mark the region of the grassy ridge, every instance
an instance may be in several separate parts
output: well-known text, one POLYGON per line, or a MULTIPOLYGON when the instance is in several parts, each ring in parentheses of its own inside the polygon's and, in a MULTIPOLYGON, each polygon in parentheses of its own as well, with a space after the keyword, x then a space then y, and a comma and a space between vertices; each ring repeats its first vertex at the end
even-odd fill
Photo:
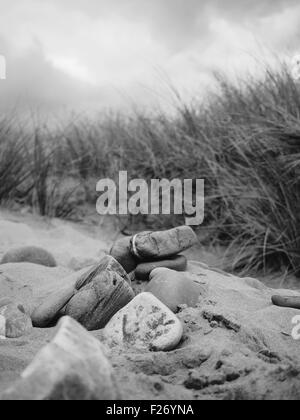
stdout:
MULTIPOLYGON (((178 100, 178 113, 174 118, 162 113, 151 116, 136 112, 134 116, 111 115, 98 121, 91 121, 81 118, 51 129, 36 123, 34 129, 17 128, 16 122, 9 118, 3 118, 0 123, 0 201, 15 200, 35 207, 41 214, 59 217, 72 217, 76 211, 76 207, 84 202, 95 203, 97 197, 95 193, 96 181, 103 177, 117 178, 119 170, 127 170, 130 177, 149 179, 156 178, 206 178, 206 215, 204 227, 199 228, 199 233, 205 230, 205 240, 227 246, 229 254, 233 254, 232 269, 242 271, 287 267, 296 272, 300 271, 300 89, 291 78, 287 69, 276 72, 267 70, 263 79, 241 81, 240 86, 234 85, 222 77, 217 77, 219 89, 204 105, 189 105, 178 100)), ((162 228, 181 222, 178 218, 171 216, 162 218, 143 217, 142 223, 146 226, 162 228)))

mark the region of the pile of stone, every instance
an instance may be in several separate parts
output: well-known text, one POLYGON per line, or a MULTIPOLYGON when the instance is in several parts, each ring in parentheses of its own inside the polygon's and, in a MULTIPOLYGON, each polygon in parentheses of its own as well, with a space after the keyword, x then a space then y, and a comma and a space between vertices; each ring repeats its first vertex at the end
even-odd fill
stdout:
MULTIPOLYGON (((66 282, 66 286, 52 293, 28 314, 21 304, 15 304, 7 299, 0 301, 0 338, 17 338, 29 332, 32 327, 47 328, 54 327, 58 322, 58 332, 53 341, 41 351, 31 365, 27 368, 19 382, 2 396, 3 399, 11 399, 22 396, 22 399, 72 399, 76 398, 85 399, 117 398, 118 394, 109 364, 105 357, 101 343, 85 332, 102 330, 103 342, 109 347, 132 348, 136 351, 169 351, 175 349, 181 342, 184 330, 181 322, 175 314, 182 305, 196 306, 201 292, 199 286, 187 274, 181 273, 187 269, 187 260, 181 253, 197 243, 197 237, 190 227, 182 227, 163 232, 146 232, 116 243, 109 254, 96 265, 73 275, 74 283, 66 282), (138 280, 148 280, 143 292, 135 295, 132 285, 132 279, 135 275, 138 280)), ((10 252, 3 259, 3 263, 22 262, 21 254, 27 261, 48 266, 51 259, 45 252, 34 249, 34 257, 30 256, 30 249, 10 252)))
MULTIPOLYGON (((31 332, 35 328, 51 328, 57 326, 53 339, 40 351, 15 384, 0 396, 0 400, 44 400, 77 399, 114 400, 122 397, 112 368, 107 356, 112 350, 116 353, 126 351, 137 354, 155 354, 159 352, 180 351, 183 346, 185 329, 182 314, 188 308, 198 308, 206 298, 206 306, 203 310, 203 322, 209 321, 211 327, 202 337, 213 333, 216 328, 239 332, 238 321, 229 320, 222 315, 223 307, 217 307, 218 299, 222 294, 224 279, 233 282, 233 277, 222 275, 220 280, 212 276, 210 292, 211 296, 207 300, 209 277, 206 273, 206 283, 200 282, 199 275, 187 273, 187 259, 181 254, 197 243, 197 237, 191 228, 185 226, 162 232, 146 232, 118 241, 107 256, 94 266, 62 278, 64 286, 45 294, 28 305, 27 298, 30 294, 24 294, 24 302, 20 302, 17 291, 14 298, 5 295, 12 281, 4 276, 1 292, 4 296, 0 301, 0 339, 17 339, 31 332), (136 293, 136 279, 143 289, 136 293), (97 331, 97 339, 87 331, 97 331), (214 286, 217 290, 214 296, 214 286)), ((11 251, 4 256, 2 263, 7 264, 3 271, 9 272, 9 264, 24 263, 37 264, 52 268, 55 264, 48 252, 31 247, 11 251)), ((273 296, 273 305, 300 308, 299 297, 294 293, 291 297, 273 296)), ((254 292, 262 294, 261 304, 265 305, 264 298, 269 293, 261 291, 262 285, 253 284, 254 280, 250 279, 254 292)), ((15 287, 15 291, 28 289, 28 285, 24 283, 15 287)), ((232 293, 230 284, 227 298, 231 303, 232 293)), ((240 279, 241 287, 246 281, 240 279)))
POLYGON ((197 237, 191 228, 185 226, 162 232, 146 232, 140 233, 130 238, 125 238, 117 242, 111 249, 110 254, 123 266, 127 273, 134 272, 136 280, 148 281, 152 271, 157 268, 167 268, 178 271, 185 271, 187 267, 187 261, 186 257, 179 254, 198 243, 197 237))
MULTIPOLYGON (((169 231, 161 232, 146 232, 118 242, 112 248, 109 256, 105 257, 100 263, 86 271, 80 273, 73 287, 68 286, 64 289, 56 292, 35 309, 31 317, 35 327, 44 328, 54 326, 62 316, 70 316, 90 331, 106 328, 106 335, 109 339, 109 330, 113 331, 113 336, 118 338, 110 340, 113 343, 122 341, 124 345, 132 343, 132 332, 136 323, 142 331, 142 335, 150 339, 143 346, 152 349, 168 349, 173 348, 180 342, 182 335, 182 328, 178 320, 170 311, 176 312, 181 305, 196 305, 200 292, 196 284, 187 276, 178 273, 186 270, 187 260, 181 253, 197 243, 197 237, 190 227, 180 227, 169 231), (145 292, 135 297, 131 281, 132 277, 142 280, 150 280, 149 284, 145 285, 145 292), (165 328, 166 343, 160 345, 155 343, 155 335, 161 335, 160 328, 165 328), (168 338, 165 322, 175 331, 176 338, 168 338), (146 333, 145 328, 152 323, 155 327, 151 328, 146 333), (164 320, 160 326, 157 322, 160 318, 164 320), (135 310, 142 307, 144 310, 135 310)), ((136 346, 140 347, 143 340, 137 339, 140 343, 136 346)))
MULTIPOLYGON (((191 228, 185 226, 162 232, 146 232, 118 241, 107 256, 94 266, 74 274, 73 281, 66 281, 66 285, 52 293, 27 313, 21 304, 5 299, 0 302, 0 338, 17 338, 25 334, 31 327, 46 328, 54 327, 61 318, 69 316, 91 332, 105 328, 105 337, 112 344, 134 345, 139 348, 146 348, 152 350, 170 350, 177 346, 182 337, 183 329, 175 314, 181 305, 196 306, 201 291, 198 284, 188 275, 183 273, 187 267, 187 260, 181 253, 197 243, 197 237, 191 228), (132 287, 132 278, 148 282, 141 293, 136 296, 132 287)), ((27 262, 52 267, 56 264, 47 251, 33 247, 26 247, 11 250, 2 258, 2 264, 27 262)))

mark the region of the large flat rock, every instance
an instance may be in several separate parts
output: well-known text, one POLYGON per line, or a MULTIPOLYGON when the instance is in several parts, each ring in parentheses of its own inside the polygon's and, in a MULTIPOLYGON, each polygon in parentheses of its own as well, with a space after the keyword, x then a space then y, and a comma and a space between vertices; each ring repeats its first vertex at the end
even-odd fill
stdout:
POLYGON ((72 318, 64 317, 59 322, 56 333, 50 343, 43 347, 30 365, 22 373, 21 378, 8 389, 0 395, 0 400, 114 400, 120 398, 120 394, 118 390, 112 367, 104 354, 105 350, 104 346, 72 318))

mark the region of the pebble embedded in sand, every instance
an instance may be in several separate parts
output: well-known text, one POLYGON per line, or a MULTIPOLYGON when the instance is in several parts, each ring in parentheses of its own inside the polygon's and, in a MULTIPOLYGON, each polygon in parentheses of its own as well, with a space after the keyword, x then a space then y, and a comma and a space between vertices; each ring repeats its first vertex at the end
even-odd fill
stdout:
POLYGON ((29 333, 32 328, 32 323, 29 315, 25 311, 22 305, 15 304, 11 304, 6 306, 1 307, 0 312, 0 336, 3 336, 7 338, 14 339, 19 338, 29 333))
POLYGON ((23 373, 19 382, 0 396, 0 400, 114 400, 120 398, 112 368, 104 353, 101 343, 91 335, 75 321, 67 316, 60 321, 57 333, 53 340, 39 352, 33 361, 23 373))
POLYGON ((137 266, 137 262, 130 250, 130 246, 131 238, 123 238, 119 240, 113 245, 113 246, 110 251, 110 255, 118 261, 128 274, 135 270, 136 266, 137 266))
POLYGON ((19 263, 30 263, 44 266, 49 267, 56 267, 57 265, 55 260, 53 256, 47 251, 41 248, 32 246, 25 246, 27 247, 16 248, 9 250, 3 257, 0 264, 19 263))
POLYGON ((272 303, 276 306, 282 307, 295 309, 299 309, 300 311, 300 296, 283 296, 276 295, 272 296, 272 303))
POLYGON ((175 349, 181 341, 183 334, 183 326, 179 320, 166 306, 150 293, 141 293, 132 300, 126 307, 121 310, 113 317, 104 330, 104 336, 110 346, 127 346, 135 348, 139 350, 158 351, 169 351, 175 349))
POLYGON ((150 282, 145 290, 151 293, 155 296, 171 310, 176 313, 181 305, 186 305, 189 307, 196 307, 200 296, 204 291, 204 287, 193 281, 193 276, 186 273, 179 273, 175 271, 164 268, 158 268, 151 272, 150 278, 150 282))
POLYGON ((92 268, 78 279, 74 296, 69 301, 61 312, 62 315, 69 315, 90 331, 104 328, 108 322, 114 315, 134 298, 134 293, 131 287, 131 282, 125 271, 117 261, 110 256, 106 256, 97 266, 92 268))
POLYGON ((135 276, 137 280, 148 281, 150 277, 151 272, 156 269, 161 268, 166 268, 181 272, 186 271, 187 267, 187 261, 186 257, 182 255, 177 255, 179 256, 171 257, 166 260, 161 260, 152 262, 144 263, 139 264, 135 271, 135 276))
POLYGON ((190 226, 182 226, 167 231, 153 232, 145 232, 137 234, 132 238, 131 245, 131 252, 141 261, 148 261, 166 258, 177 255, 190 248, 198 243, 198 238, 190 226))

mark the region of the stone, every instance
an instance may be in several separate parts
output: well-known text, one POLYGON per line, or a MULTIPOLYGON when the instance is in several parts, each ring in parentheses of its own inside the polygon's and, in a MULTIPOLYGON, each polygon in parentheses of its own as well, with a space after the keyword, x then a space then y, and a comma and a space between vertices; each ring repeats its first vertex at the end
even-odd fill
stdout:
POLYGON ((132 300, 135 296, 131 286, 131 282, 125 271, 119 263, 112 256, 106 256, 100 263, 81 276, 76 282, 74 295, 62 310, 59 316, 67 315, 73 318, 90 331, 98 330, 104 328, 108 322, 115 314, 132 300))
POLYGON ((150 293, 142 293, 137 296, 125 307, 116 314, 107 325, 104 330, 104 337, 110 347, 120 346, 121 348, 126 347, 132 347, 138 350, 145 351, 170 351, 176 348, 182 339, 183 333, 183 326, 179 320, 166 306, 150 293))
POLYGON ((171 310, 176 313, 181 305, 187 305, 187 307, 196 307, 199 301, 200 295, 206 292, 206 288, 193 281, 193 275, 186 273, 179 273, 175 271, 164 268, 160 268, 153 270, 150 276, 150 283, 146 286, 146 291, 153 294, 171 310))
POLYGON ((32 314, 32 320, 35 327, 44 328, 53 327, 62 316, 68 315, 74 318, 89 330, 97 330, 103 328, 109 320, 115 313, 129 302, 135 296, 131 287, 131 281, 126 272, 118 262, 110 256, 105 256, 97 265, 73 274, 69 277, 65 287, 63 287, 49 295, 40 305, 36 307, 32 314))
POLYGON ((21 337, 29 333, 32 328, 32 324, 30 316, 26 312, 24 308, 21 304, 8 304, 10 305, 0 307, 0 335, 12 339, 16 339, 21 337))
POLYGON ((95 277, 100 273, 105 271, 109 271, 117 273, 121 277, 131 286, 131 282, 130 278, 122 266, 112 256, 106 255, 99 263, 85 271, 81 270, 81 274, 78 278, 75 285, 76 290, 79 290, 93 281, 95 277))
POLYGON ((177 255, 179 256, 171 257, 166 260, 162 260, 151 262, 142 263, 138 265, 135 271, 135 276, 137 280, 145 281, 149 281, 150 275, 152 271, 158 268, 166 268, 181 272, 186 271, 187 267, 187 261, 186 257, 182 255, 177 255))
POLYGON ((46 296, 34 309, 31 314, 31 316, 34 327, 41 328, 49 328, 54 327, 61 316, 61 312, 67 304, 76 293, 76 288, 77 282, 90 272, 92 267, 85 268, 77 272, 74 272, 68 276, 64 278, 60 286, 46 296))
POLYGON ((57 265, 55 260, 53 256, 47 251, 41 248, 32 246, 25 246, 27 247, 15 248, 8 251, 3 257, 0 264, 19 263, 30 263, 40 265, 47 267, 56 267, 57 265))
POLYGON ((190 226, 182 226, 167 231, 153 232, 146 232, 140 233, 134 236, 131 241, 131 251, 135 257, 142 261, 150 261, 162 259, 177 255, 190 248, 198 243, 198 238, 190 226))
POLYGON ((120 394, 118 390, 113 370, 105 355, 105 350, 101 343, 76 322, 69 317, 65 317, 59 323, 57 332, 53 340, 40 351, 32 362, 22 374, 18 382, 0 396, 0 400, 111 400, 120 399, 120 394))
POLYGON ((288 308, 299 309, 300 311, 300 295, 298 296, 285 296, 276 295, 272 296, 272 303, 276 306, 288 308))
POLYGON ((130 247, 131 242, 131 238, 127 237, 126 237, 117 241, 113 246, 110 251, 110 255, 118 261, 128 274, 134 271, 137 266, 137 262, 135 258, 131 252, 130 247))
POLYGON ((74 286, 66 286, 50 295, 47 299, 40 304, 33 312, 31 316, 32 322, 34 327, 41 328, 49 328, 54 326, 59 319, 60 313, 65 306, 75 294, 75 290, 74 286))

